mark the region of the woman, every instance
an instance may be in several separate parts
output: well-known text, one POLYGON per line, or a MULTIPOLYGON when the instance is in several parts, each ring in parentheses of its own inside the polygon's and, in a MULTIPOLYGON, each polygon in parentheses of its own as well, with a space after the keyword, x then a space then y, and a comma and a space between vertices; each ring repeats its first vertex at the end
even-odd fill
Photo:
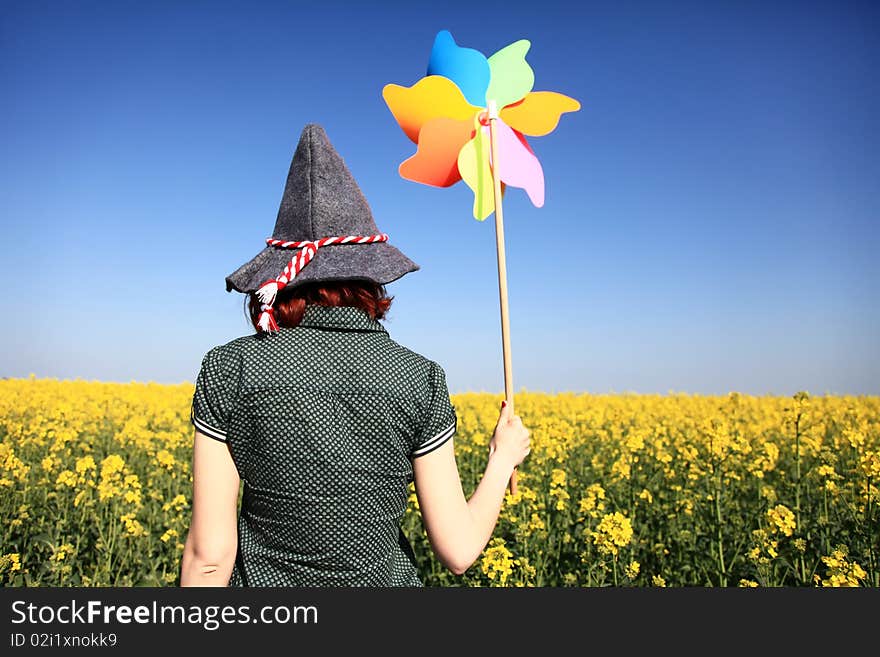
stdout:
POLYGON ((486 471, 470 499, 464 497, 452 443, 457 421, 441 366, 395 342, 381 323, 391 304, 384 285, 419 268, 380 234, 357 184, 319 126, 309 124, 303 132, 292 163, 274 232, 265 249, 226 279, 227 289, 247 293, 248 315, 257 332, 213 348, 205 355, 196 383, 191 418, 195 427, 192 518, 181 565, 181 586, 422 586, 412 550, 399 525, 407 505, 408 482, 414 481, 425 530, 438 561, 460 575, 478 558, 493 532, 511 473, 529 452, 529 434, 519 417, 502 408, 492 437, 486 471), (238 514, 239 481, 245 481, 238 514))

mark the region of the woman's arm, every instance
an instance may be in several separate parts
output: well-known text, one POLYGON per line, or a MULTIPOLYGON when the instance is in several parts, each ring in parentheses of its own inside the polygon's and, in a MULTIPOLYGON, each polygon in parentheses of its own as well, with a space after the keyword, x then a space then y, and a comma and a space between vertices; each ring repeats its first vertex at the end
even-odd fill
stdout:
POLYGON ((240 479, 226 443, 216 440, 196 431, 193 454, 193 487, 192 518, 182 557, 180 586, 227 586, 232 572, 237 550, 237 507, 240 479))
POLYGON ((529 452, 529 432, 523 426, 519 416, 513 416, 503 408, 491 443, 489 460, 483 477, 469 500, 464 496, 451 439, 435 450, 413 460, 415 486, 425 529, 434 552, 440 561, 455 574, 461 575, 470 567, 480 554, 492 535, 512 472, 529 452))

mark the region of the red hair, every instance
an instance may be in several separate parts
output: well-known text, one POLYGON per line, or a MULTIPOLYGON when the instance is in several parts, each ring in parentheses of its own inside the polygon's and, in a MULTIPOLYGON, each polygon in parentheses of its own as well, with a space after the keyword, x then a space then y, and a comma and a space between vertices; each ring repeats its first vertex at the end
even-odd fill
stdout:
MULTIPOLYGON (((351 306, 363 310, 374 319, 384 319, 394 297, 388 297, 384 286, 370 281, 345 280, 336 282, 308 283, 282 290, 277 296, 273 306, 276 323, 280 327, 297 327, 301 321, 307 305, 336 306, 351 306)), ((245 312, 255 329, 259 332, 257 322, 261 312, 261 303, 255 292, 245 296, 245 312)))

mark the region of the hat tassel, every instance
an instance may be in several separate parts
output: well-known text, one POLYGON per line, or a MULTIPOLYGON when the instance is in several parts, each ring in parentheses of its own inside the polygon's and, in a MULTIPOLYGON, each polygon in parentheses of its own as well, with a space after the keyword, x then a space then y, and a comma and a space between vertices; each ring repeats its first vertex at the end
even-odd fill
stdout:
POLYGON ((261 306, 262 311, 258 319, 258 325, 262 332, 278 331, 278 326, 274 318, 274 309, 269 305, 265 304, 261 306))
POLYGON ((262 304, 267 305, 273 305, 279 288, 279 285, 277 281, 269 281, 259 288, 256 293, 262 304))

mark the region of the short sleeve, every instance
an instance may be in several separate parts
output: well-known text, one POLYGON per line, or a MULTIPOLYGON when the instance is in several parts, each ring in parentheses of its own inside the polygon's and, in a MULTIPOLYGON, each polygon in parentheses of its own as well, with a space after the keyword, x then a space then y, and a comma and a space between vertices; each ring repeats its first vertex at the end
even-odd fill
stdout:
POLYGON ((210 437, 220 441, 226 442, 229 415, 235 400, 237 386, 234 365, 221 346, 211 349, 204 357, 196 381, 191 410, 191 421, 197 430, 210 437))
POLYGON ((424 422, 416 439, 414 448, 411 454, 411 458, 422 456, 436 449, 452 438, 455 433, 457 425, 457 417, 454 407, 451 402, 444 370, 432 360, 428 378, 429 391, 427 396, 428 402, 424 422))

